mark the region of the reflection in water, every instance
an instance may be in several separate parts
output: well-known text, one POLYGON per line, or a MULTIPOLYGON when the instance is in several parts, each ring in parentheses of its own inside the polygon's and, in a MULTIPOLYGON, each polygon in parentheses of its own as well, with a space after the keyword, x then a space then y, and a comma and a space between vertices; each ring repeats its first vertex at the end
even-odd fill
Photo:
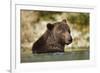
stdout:
POLYGON ((76 51, 78 52, 73 52, 59 53, 52 53, 38 54, 33 54, 32 53, 30 54, 25 55, 27 54, 24 55, 21 55, 21 61, 22 63, 35 62, 40 62, 53 61, 62 61, 75 60, 88 60, 89 58, 89 51, 76 51))

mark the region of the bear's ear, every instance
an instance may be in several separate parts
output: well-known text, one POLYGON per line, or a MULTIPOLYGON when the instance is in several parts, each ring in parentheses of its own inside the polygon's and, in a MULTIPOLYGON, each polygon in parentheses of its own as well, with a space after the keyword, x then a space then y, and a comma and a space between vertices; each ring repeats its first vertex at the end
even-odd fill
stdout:
POLYGON ((48 23, 47 26, 48 29, 51 30, 53 29, 54 25, 50 23, 48 23))
POLYGON ((63 19, 62 22, 67 23, 66 19, 63 19))

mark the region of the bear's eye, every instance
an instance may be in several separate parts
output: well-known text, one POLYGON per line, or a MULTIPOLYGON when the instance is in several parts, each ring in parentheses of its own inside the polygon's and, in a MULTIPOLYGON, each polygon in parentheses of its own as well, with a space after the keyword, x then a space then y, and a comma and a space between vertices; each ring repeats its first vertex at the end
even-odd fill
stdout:
POLYGON ((65 32, 68 30, 63 29, 60 31, 65 32))
POLYGON ((62 33, 66 32, 70 33, 70 29, 62 29, 62 31, 61 29, 62 33))

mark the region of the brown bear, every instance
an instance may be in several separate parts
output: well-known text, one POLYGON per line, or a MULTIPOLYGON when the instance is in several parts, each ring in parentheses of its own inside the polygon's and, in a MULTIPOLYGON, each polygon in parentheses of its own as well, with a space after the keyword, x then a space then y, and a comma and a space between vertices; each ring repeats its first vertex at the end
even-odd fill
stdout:
POLYGON ((70 29, 68 25, 66 20, 65 19, 60 22, 52 23, 54 24, 48 23, 47 25, 47 29, 45 33, 33 44, 32 48, 32 52, 35 53, 49 53, 60 52, 64 52, 64 47, 67 43, 67 45, 71 43, 72 41, 72 37, 70 33, 70 29))

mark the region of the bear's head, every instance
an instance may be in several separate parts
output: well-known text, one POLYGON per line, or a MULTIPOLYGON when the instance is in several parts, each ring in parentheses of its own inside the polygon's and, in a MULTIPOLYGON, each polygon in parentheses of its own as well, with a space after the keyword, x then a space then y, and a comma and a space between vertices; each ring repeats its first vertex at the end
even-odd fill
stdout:
POLYGON ((53 36, 55 40, 56 41, 61 44, 65 44, 63 45, 67 44, 67 45, 71 43, 72 43, 72 39, 71 32, 66 20, 65 19, 60 22, 52 23, 54 24, 48 23, 47 25, 47 29, 53 36))

